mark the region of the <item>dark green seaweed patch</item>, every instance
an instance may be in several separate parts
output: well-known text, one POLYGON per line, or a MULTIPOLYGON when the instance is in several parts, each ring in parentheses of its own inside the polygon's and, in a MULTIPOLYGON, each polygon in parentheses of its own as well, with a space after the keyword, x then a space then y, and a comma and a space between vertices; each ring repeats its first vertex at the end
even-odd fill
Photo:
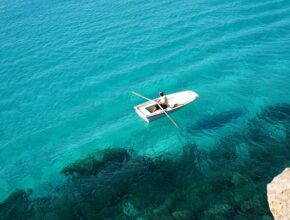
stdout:
POLYGON ((193 133, 200 132, 205 130, 209 130, 216 129, 220 128, 229 123, 239 118, 244 115, 244 111, 241 109, 231 109, 233 110, 217 113, 219 114, 207 115, 202 116, 202 119, 196 122, 194 126, 191 126, 187 128, 187 132, 189 133, 193 133))
POLYGON ((220 138, 209 151, 205 151, 192 143, 183 146, 179 155, 172 155, 168 154, 153 158, 135 155, 124 148, 109 149, 93 154, 70 165, 63 169, 62 173, 71 177, 48 196, 40 198, 29 198, 30 193, 23 191, 19 191, 12 194, 6 200, 0 204, 0 219, 149 219, 183 220, 198 219, 261 219, 266 220, 273 219, 268 207, 266 192, 266 184, 284 168, 290 165, 290 131, 289 118, 290 108, 287 103, 266 108, 254 118, 248 121, 247 129, 220 138))
POLYGON ((61 172, 66 175, 70 174, 89 175, 94 175, 107 166, 118 166, 122 163, 130 158, 130 156, 126 149, 120 148, 113 148, 111 149, 107 149, 102 152, 96 152, 81 160, 71 164, 64 168, 61 172))
POLYGON ((31 206, 31 202, 29 201, 29 197, 32 192, 32 190, 27 190, 27 191, 19 189, 10 194, 10 195, 7 199, 0 203, 0 219, 27 219, 33 216, 33 210, 31 206))
POLYGON ((290 123, 290 104, 284 103, 283 104, 279 104, 272 106, 271 106, 267 108, 262 112, 261 117, 267 120, 275 121, 276 122, 285 122, 290 123))

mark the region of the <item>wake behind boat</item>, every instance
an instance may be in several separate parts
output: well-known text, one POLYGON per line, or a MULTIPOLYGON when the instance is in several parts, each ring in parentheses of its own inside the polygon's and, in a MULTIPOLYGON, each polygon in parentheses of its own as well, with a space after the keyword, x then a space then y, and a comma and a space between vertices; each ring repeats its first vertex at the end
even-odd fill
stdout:
POLYGON ((150 100, 144 103, 138 105, 134 107, 134 108, 138 115, 142 118, 147 122, 150 122, 159 118, 162 117, 168 113, 175 111, 181 108, 197 99, 199 95, 193 91, 190 90, 174 93, 167 95, 168 106, 165 110, 161 109, 154 111, 156 105, 159 98, 153 99, 155 100, 150 100))

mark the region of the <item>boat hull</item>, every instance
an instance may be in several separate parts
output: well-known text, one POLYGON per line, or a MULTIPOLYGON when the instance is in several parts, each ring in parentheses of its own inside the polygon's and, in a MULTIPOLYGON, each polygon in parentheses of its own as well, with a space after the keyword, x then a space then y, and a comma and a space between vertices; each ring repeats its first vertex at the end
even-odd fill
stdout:
MULTIPOLYGON (((199 97, 198 94, 192 91, 183 91, 185 92, 180 92, 167 95, 169 106, 165 111, 166 111, 166 113, 171 114, 170 113, 182 108, 188 104, 195 100, 199 97)), ((154 101, 156 101, 156 99, 153 101, 149 101, 136 106, 134 108, 137 114, 148 123, 157 119, 161 118, 165 116, 165 114, 162 110, 159 110, 155 112, 152 112, 152 110, 156 104, 154 101)))

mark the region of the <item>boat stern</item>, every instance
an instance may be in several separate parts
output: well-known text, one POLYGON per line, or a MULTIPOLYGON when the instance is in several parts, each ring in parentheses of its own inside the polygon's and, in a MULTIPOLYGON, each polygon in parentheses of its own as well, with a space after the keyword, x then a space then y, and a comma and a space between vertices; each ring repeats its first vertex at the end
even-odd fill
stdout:
POLYGON ((134 108, 137 114, 147 122, 149 123, 150 122, 148 118, 147 118, 145 113, 139 108, 141 107, 135 106, 134 108))

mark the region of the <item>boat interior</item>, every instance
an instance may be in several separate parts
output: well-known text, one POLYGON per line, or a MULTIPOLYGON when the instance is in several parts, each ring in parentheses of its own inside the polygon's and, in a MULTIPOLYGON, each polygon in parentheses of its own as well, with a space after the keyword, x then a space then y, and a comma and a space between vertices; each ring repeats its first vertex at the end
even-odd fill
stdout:
POLYGON ((146 107, 144 108, 151 113, 153 113, 153 112, 155 108, 155 104, 151 104, 153 105, 150 105, 146 107))
MULTIPOLYGON (((158 110, 154 112, 155 106, 157 104, 151 104, 146 106, 145 105, 145 109, 150 113, 157 113, 162 112, 162 110, 158 110)), ((174 108, 178 107, 178 104, 174 104, 172 105, 168 104, 170 105, 165 109, 168 110, 172 110, 174 108)))

